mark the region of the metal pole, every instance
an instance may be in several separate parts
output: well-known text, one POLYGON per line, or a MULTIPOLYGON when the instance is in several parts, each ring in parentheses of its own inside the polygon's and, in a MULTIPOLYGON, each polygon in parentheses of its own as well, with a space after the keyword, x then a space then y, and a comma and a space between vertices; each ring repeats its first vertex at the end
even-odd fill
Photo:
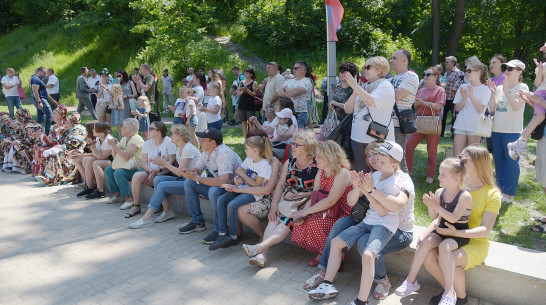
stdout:
POLYGON ((333 96, 333 92, 330 85, 335 85, 336 83, 337 66, 336 63, 336 42, 332 40, 330 33, 329 22, 329 18, 328 13, 326 5, 326 17, 327 39, 327 75, 328 79, 327 84, 328 104, 332 100, 333 96))

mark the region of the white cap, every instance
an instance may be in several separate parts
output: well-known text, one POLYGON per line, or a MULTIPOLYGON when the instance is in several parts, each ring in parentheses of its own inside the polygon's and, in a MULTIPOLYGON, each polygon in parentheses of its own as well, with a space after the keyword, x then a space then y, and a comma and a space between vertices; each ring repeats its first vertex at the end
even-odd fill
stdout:
POLYGON ((518 68, 522 70, 525 70, 526 65, 521 61, 519 60, 511 60, 507 63, 505 63, 501 64, 501 67, 506 68, 506 66, 512 67, 514 68, 518 68))
POLYGON ((401 162, 403 158, 404 153, 402 147, 398 144, 392 141, 385 141, 380 147, 376 149, 379 153, 389 156, 390 156, 399 162, 401 162))
POLYGON ((280 118, 292 118, 293 114, 293 113, 290 108, 285 108, 280 111, 281 112, 276 112, 276 116, 280 118))

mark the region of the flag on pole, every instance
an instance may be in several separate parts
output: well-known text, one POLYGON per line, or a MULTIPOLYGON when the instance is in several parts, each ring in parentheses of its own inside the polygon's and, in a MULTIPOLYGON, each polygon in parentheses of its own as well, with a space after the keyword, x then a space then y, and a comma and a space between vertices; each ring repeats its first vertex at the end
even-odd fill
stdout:
POLYGON ((341 22, 344 14, 344 9, 341 4, 339 0, 325 0, 329 23, 328 21, 329 32, 331 37, 328 38, 333 41, 338 41, 337 35, 337 31, 340 27, 341 22))

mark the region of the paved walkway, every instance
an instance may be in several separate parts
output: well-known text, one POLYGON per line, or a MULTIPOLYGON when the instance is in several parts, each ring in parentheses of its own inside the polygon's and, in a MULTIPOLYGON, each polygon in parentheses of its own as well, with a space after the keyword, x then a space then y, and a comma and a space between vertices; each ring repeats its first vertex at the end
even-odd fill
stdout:
MULTIPOLYGON (((335 300, 328 302, 310 302, 301 284, 317 270, 306 266, 306 261, 312 256, 305 251, 285 244, 277 245, 270 250, 270 265, 262 269, 249 265, 242 249, 238 247, 210 251, 201 241, 211 230, 211 225, 203 232, 180 236, 176 229, 190 220, 188 216, 177 215, 176 219, 141 230, 131 230, 126 227, 136 218, 128 220, 116 205, 107 205, 105 199, 95 201, 77 200, 73 186, 41 187, 28 175, 0 173, 0 301, 1 305, 18 304, 189 304, 348 304, 357 296, 360 279, 360 265, 348 264, 345 272, 339 274, 335 284, 341 292, 335 300)), ((437 288, 425 285, 419 294, 415 294, 401 300, 393 294, 379 304, 428 304, 429 297, 441 291, 437 288)), ((401 279, 391 276, 396 288, 401 279)), ((246 242, 256 242, 256 236, 249 236, 246 242)), ((472 298, 470 304, 484 304, 472 298)), ((379 303, 370 297, 372 305, 379 303)))

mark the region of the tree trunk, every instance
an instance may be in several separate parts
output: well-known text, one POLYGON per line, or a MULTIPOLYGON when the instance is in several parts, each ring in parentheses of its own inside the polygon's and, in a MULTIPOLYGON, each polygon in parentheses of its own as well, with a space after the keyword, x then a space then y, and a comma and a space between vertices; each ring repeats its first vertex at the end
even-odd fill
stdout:
POLYGON ((456 56, 458 47, 464 26, 465 16, 465 0, 456 0, 455 5, 455 11, 454 18, 449 41, 446 55, 451 55, 456 56))
POLYGON ((439 63, 440 43, 440 39, 441 17, 441 13, 439 0, 432 0, 432 17, 433 21, 432 42, 432 52, 431 65, 435 65, 439 63))

